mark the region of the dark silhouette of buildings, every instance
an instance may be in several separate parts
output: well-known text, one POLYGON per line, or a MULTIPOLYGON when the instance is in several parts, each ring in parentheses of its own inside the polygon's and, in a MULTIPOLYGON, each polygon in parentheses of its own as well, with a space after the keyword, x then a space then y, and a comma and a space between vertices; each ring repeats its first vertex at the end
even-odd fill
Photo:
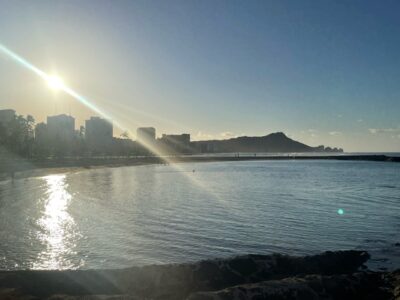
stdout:
POLYGON ((191 153, 192 151, 190 141, 190 134, 163 134, 161 138, 158 140, 159 144, 162 149, 163 150, 168 153, 172 152, 173 153, 191 153))
POLYGON ((34 119, 30 116, 25 117, 16 115, 13 109, 0 110, 0 152, 14 153, 23 156, 49 157, 114 155, 119 156, 155 155, 171 155, 205 153, 263 153, 343 152, 342 149, 321 146, 312 147, 291 139, 281 132, 259 137, 249 137, 245 136, 223 140, 191 141, 190 134, 163 134, 161 138, 156 139, 156 129, 152 127, 141 127, 137 129, 137 141, 132 141, 127 134, 122 138, 113 138, 113 126, 111 122, 99 117, 93 117, 85 121, 85 127, 81 126, 80 130, 75 130, 75 118, 64 114, 47 117, 47 123, 39 123, 34 128, 34 119))
POLYGON ((166 143, 169 144, 178 144, 182 145, 189 146, 190 142, 190 134, 162 134, 161 141, 166 143))
POLYGON ((4 126, 8 123, 15 119, 16 115, 16 114, 15 110, 9 109, 3 109, 5 110, 0 110, 0 123, 4 126))
POLYGON ((147 143, 149 143, 154 144, 156 137, 156 131, 154 127, 139 127, 141 128, 137 128, 137 138, 138 142, 146 144, 147 143))
MULTIPOLYGON (((46 131, 42 125, 43 135, 47 134, 47 138, 44 138, 45 144, 40 144, 41 147, 49 147, 51 153, 56 156, 60 156, 71 155, 74 149, 74 143, 76 135, 75 128, 75 119, 71 116, 61 114, 47 117, 47 129, 46 131)), ((40 131, 35 133, 40 136, 40 131)))
POLYGON ((75 120, 73 117, 63 114, 59 115, 53 116, 47 116, 47 131, 50 139, 56 141, 61 141, 70 142, 73 140, 75 133, 75 120))
POLYGON ((111 122, 107 120, 103 119, 99 117, 91 117, 90 119, 85 121, 85 139, 89 148, 95 149, 99 149, 108 150, 111 148, 113 140, 113 126, 111 122))
POLYGON ((140 127, 138 128, 137 129, 137 138, 136 153, 139 155, 152 155, 156 154, 157 150, 156 139, 156 131, 154 127, 140 127))
POLYGON ((48 132, 48 128, 46 123, 38 123, 35 128, 35 140, 36 146, 40 153, 46 155, 50 154, 49 153, 48 148, 49 148, 51 143, 51 139, 48 132))

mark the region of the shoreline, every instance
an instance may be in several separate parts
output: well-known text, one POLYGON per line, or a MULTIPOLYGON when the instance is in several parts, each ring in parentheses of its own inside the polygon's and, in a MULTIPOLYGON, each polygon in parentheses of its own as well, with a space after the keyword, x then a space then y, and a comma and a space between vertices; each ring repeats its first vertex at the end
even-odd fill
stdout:
POLYGON ((383 155, 373 155, 369 154, 363 155, 297 155, 289 155, 251 156, 216 156, 191 156, 147 157, 132 157, 88 158, 47 159, 16 159, 0 161, 0 180, 45 176, 51 174, 73 172, 92 169, 103 168, 111 168, 129 166, 138 166, 154 164, 168 164, 198 162, 221 162, 244 161, 269 161, 292 160, 328 160, 351 161, 397 162, 400 162, 400 157, 383 155))
POLYGON ((125 299, 181 300, 268 299, 282 300, 296 299, 398 299, 400 288, 400 269, 392 272, 373 272, 365 269, 364 263, 371 257, 364 251, 349 250, 345 251, 326 252, 310 256, 291 256, 278 254, 264 255, 244 255, 223 259, 206 260, 193 263, 154 265, 121 269, 97 270, 0 271, 0 299, 125 299))

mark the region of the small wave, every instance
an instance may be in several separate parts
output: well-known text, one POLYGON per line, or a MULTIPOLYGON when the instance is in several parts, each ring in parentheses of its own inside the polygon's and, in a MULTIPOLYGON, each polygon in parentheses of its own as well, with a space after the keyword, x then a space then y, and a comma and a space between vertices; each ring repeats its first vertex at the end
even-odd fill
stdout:
POLYGON ((385 188, 394 189, 399 188, 397 186, 393 185, 378 185, 378 187, 385 188))
POLYGON ((386 243, 388 242, 382 239, 367 239, 366 238, 365 243, 386 243))

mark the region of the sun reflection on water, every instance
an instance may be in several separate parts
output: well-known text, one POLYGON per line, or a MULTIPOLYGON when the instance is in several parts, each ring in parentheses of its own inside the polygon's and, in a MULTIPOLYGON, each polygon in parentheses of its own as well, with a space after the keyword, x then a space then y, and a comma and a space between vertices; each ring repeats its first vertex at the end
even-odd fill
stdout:
POLYGON ((40 228, 38 237, 42 242, 45 248, 39 255, 33 267, 35 269, 56 269, 77 268, 72 263, 69 258, 74 255, 75 241, 78 234, 74 220, 68 211, 68 207, 72 198, 71 194, 67 190, 68 185, 65 181, 66 175, 53 175, 44 177, 47 187, 46 197, 44 200, 44 208, 42 217, 36 222, 40 228))

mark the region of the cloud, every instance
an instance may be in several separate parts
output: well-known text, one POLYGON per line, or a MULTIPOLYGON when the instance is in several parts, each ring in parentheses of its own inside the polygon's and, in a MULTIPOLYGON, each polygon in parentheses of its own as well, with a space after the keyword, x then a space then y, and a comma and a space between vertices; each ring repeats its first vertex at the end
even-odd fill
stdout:
POLYGON ((333 131, 329 132, 329 135, 333 136, 337 136, 342 135, 342 132, 336 131, 333 131))
POLYGON ((221 135, 220 133, 221 137, 226 138, 232 138, 237 136, 235 135, 231 132, 227 131, 228 132, 222 132, 221 135))
POLYGON ((214 136, 211 134, 209 134, 199 131, 196 136, 197 140, 207 140, 214 139, 214 136))
POLYGON ((317 135, 316 133, 319 131, 315 129, 308 129, 306 130, 302 130, 300 131, 300 135, 307 135, 313 138, 318 136, 317 135))
POLYGON ((400 133, 400 128, 370 128, 368 129, 371 134, 375 134, 392 133, 400 133))
POLYGON ((316 133, 319 131, 315 129, 309 129, 306 131, 310 134, 311 138, 314 138, 318 136, 316 133))
POLYGON ((357 122, 361 123, 362 121, 363 123, 363 119, 358 119, 357 122))

